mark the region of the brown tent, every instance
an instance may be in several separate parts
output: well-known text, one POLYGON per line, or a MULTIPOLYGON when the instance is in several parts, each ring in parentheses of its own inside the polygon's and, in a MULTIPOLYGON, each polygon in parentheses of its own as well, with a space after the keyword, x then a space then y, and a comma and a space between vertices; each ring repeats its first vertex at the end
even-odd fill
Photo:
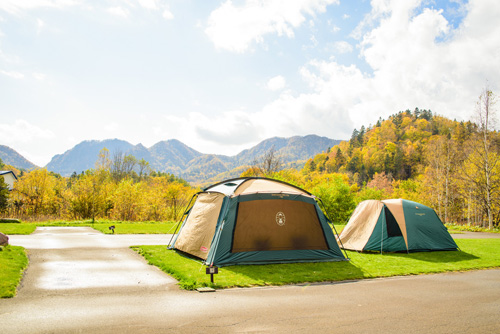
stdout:
POLYGON ((171 247, 202 259, 208 264, 222 265, 318 261, 332 261, 345 259, 340 250, 334 237, 328 220, 319 207, 314 196, 302 189, 281 181, 264 178, 239 178, 222 182, 207 188, 199 194, 182 225, 178 234, 173 241, 171 247))
POLYGON ((340 234, 339 238, 344 249, 363 251, 367 250, 396 252, 403 251, 458 250, 458 247, 433 209, 419 203, 401 199, 390 199, 381 201, 375 200, 369 200, 361 202, 354 211, 348 223, 340 234))

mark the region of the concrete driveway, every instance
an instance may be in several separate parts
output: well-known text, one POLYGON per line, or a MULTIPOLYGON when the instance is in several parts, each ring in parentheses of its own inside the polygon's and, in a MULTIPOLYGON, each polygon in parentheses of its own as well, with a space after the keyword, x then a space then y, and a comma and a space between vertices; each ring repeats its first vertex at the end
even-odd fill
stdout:
POLYGON ((16 298, 0 300, 0 333, 272 333, 500 333, 500 269, 368 280, 332 284, 220 290, 214 293, 201 293, 178 290, 174 280, 154 267, 147 265, 143 259, 127 247, 133 244, 167 244, 169 239, 166 235, 139 235, 135 236, 103 235, 91 229, 79 228, 41 228, 29 236, 11 236, 11 244, 24 246, 29 250, 30 264, 16 298))

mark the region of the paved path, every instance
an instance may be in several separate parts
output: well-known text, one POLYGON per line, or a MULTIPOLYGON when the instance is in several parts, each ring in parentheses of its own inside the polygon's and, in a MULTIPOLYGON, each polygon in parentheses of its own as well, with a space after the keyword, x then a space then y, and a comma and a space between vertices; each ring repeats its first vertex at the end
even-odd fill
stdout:
POLYGON ((222 290, 204 294, 179 290, 171 278, 148 264, 127 246, 133 244, 165 241, 165 236, 134 236, 103 235, 90 229, 72 228, 44 228, 29 236, 11 236, 11 243, 29 248, 30 264, 17 296, 11 299, 0 299, 0 333, 6 333, 287 333, 500 333, 500 269, 367 280, 334 284, 222 290))
POLYGON ((30 264, 23 280, 23 285, 18 294, 21 298, 24 295, 44 294, 54 290, 62 290, 127 287, 175 285, 176 281, 163 273, 154 266, 150 266, 129 247, 133 245, 167 244, 170 239, 168 235, 115 235, 103 234, 89 227, 39 227, 32 235, 15 235, 9 236, 11 244, 25 247, 28 251, 30 264))

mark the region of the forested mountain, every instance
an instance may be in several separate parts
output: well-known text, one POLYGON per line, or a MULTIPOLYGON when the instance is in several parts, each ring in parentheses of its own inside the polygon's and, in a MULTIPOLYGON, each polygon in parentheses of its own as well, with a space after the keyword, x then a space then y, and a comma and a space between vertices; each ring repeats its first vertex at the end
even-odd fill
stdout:
POLYGON ((375 125, 367 128, 362 126, 360 130, 354 129, 350 141, 345 141, 334 147, 328 152, 317 155, 306 163, 306 169, 313 171, 344 172, 355 174, 357 182, 361 185, 371 180, 376 173, 384 173, 397 180, 405 180, 424 173, 429 164, 436 154, 443 154, 433 150, 440 140, 452 141, 454 145, 459 151, 463 151, 463 145, 476 129, 476 125, 470 122, 461 122, 453 121, 443 117, 432 115, 432 111, 416 109, 412 112, 408 110, 394 115, 387 120, 379 119, 375 125))
POLYGON ((342 142, 327 152, 318 154, 307 162, 302 172, 308 175, 316 173, 340 173, 349 177, 349 182, 365 193, 364 198, 405 198, 426 204, 436 209, 443 221, 464 221, 470 223, 479 222, 491 226, 500 221, 500 132, 488 128, 486 124, 454 121, 440 116, 433 115, 431 111, 415 109, 397 113, 386 120, 381 119, 373 126, 354 130, 350 140, 342 142))
POLYGON ((20 169, 24 169, 28 170, 36 167, 34 164, 26 159, 16 151, 7 146, 0 145, 0 159, 4 164, 9 165, 16 167, 20 169))
POLYGON ((280 157, 284 164, 294 163, 301 166, 311 157, 339 143, 341 141, 313 135, 303 137, 299 136, 288 138, 272 138, 263 141, 251 149, 245 150, 235 156, 229 156, 201 153, 176 140, 169 140, 160 142, 148 148, 140 144, 134 145, 122 140, 114 139, 99 141, 85 141, 77 145, 63 154, 54 156, 47 166, 48 170, 66 176, 94 168, 99 152, 104 148, 109 149, 111 161, 116 153, 134 156, 138 160, 142 159, 149 163, 150 168, 155 171, 170 173, 181 177, 191 182, 198 183, 213 179, 239 176, 243 167, 250 165, 272 147, 280 157))

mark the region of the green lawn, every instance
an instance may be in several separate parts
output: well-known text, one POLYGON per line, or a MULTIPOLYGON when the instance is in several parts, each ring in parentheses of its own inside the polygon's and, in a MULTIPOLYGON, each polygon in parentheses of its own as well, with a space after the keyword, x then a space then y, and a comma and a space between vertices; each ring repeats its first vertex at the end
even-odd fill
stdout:
POLYGON ((21 280, 24 269, 28 266, 28 259, 24 248, 17 246, 9 246, 1 247, 0 245, 0 298, 9 298, 15 296, 17 286, 21 280))
POLYGON ((3 223, 1 224, 0 225, 0 232, 7 235, 28 235, 32 233, 36 228, 36 224, 30 223, 3 223))
POLYGON ((219 274, 215 275, 215 285, 210 284, 210 276, 205 274, 205 267, 198 261, 180 255, 174 251, 167 250, 165 246, 138 246, 132 248, 147 259, 149 263, 155 265, 178 280, 181 287, 185 289, 194 289, 205 286, 211 286, 216 288, 242 287, 336 281, 431 273, 500 267, 500 239, 461 239, 456 241, 462 251, 448 252, 423 252, 407 254, 384 253, 384 254, 348 252, 351 261, 334 262, 233 266, 219 268, 219 274))
POLYGON ((175 230, 176 224, 172 222, 160 223, 146 223, 141 223, 95 223, 92 227, 97 230, 102 232, 108 234, 112 233, 109 227, 112 225, 116 226, 114 230, 115 234, 173 234, 175 230))

